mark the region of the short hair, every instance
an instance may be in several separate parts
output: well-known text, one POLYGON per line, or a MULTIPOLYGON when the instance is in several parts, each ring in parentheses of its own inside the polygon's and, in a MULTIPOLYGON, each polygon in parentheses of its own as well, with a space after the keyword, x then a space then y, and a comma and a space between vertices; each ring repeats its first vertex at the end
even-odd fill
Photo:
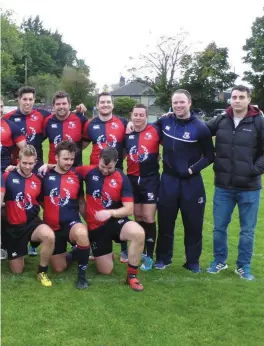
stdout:
POLYGON ((132 113, 135 108, 140 108, 145 109, 147 117, 148 115, 148 107, 141 103, 136 104, 133 108, 132 111, 132 113))
POLYGON ((71 101, 70 97, 68 93, 64 91, 57 91, 54 96, 53 99, 53 105, 54 105, 57 99, 66 98, 67 98, 67 100, 70 104, 71 102, 71 101))
POLYGON ((60 152, 64 150, 68 151, 68 152, 76 154, 77 150, 77 147, 75 143, 70 141, 65 140, 58 143, 58 144, 55 149, 55 154, 59 156, 60 152))
POLYGON ((177 89, 174 93, 173 91, 172 97, 176 94, 182 94, 186 95, 186 96, 190 102, 192 98, 191 99, 191 95, 187 90, 183 89, 177 89))
POLYGON ((234 86, 231 91, 231 96, 233 92, 234 91, 236 90, 242 92, 246 92, 249 97, 251 94, 250 89, 247 87, 243 85, 237 85, 239 86, 234 86))
POLYGON ((112 95, 108 92, 100 92, 102 93, 98 94, 97 99, 97 105, 99 102, 101 97, 104 96, 110 96, 113 103, 113 100, 112 95))
POLYGON ((111 161, 117 162, 118 158, 118 152, 115 148, 111 147, 105 147, 100 153, 99 158, 104 160, 104 162, 107 166, 111 161))
POLYGON ((33 156, 36 158, 37 158, 37 153, 35 147, 31 145, 27 144, 27 145, 19 150, 19 158, 21 161, 22 156, 30 157, 33 156))
POLYGON ((32 93, 35 99, 36 93, 36 91, 34 87, 26 86, 24 86, 22 87, 18 90, 18 97, 21 98, 22 98, 23 95, 27 93, 32 93))

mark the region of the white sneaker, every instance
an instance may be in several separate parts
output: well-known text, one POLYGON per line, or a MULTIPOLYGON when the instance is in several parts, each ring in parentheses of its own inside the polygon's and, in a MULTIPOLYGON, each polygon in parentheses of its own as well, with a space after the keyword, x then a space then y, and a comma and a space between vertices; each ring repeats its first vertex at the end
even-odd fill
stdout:
POLYGON ((1 249, 0 258, 0 260, 5 260, 7 257, 7 251, 3 249, 1 249))

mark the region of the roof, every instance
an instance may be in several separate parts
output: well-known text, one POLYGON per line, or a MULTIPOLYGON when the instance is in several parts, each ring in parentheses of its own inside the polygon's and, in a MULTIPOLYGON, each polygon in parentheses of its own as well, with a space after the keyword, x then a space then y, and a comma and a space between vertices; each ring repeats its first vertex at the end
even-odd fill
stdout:
POLYGON ((111 92, 111 95, 114 96, 142 96, 140 95, 154 96, 154 93, 152 89, 147 85, 143 83, 135 81, 133 81, 126 84, 120 88, 111 92))

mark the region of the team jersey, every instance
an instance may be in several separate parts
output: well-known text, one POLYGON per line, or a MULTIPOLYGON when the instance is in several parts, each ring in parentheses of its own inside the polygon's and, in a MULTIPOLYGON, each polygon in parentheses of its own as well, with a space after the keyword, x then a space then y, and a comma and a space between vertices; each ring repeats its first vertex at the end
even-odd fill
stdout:
POLYGON ((4 180, 3 174, 4 173, 0 172, 1 176, 0 178, 1 182, 1 193, 5 193, 6 190, 4 180))
MULTIPOLYGON (((8 119, 17 125, 21 131, 26 137, 27 144, 33 145, 37 152, 37 159, 39 165, 43 164, 43 157, 42 142, 44 141, 43 128, 44 120, 46 116, 50 114, 48 111, 42 110, 33 109, 29 114, 25 115, 18 109, 4 115, 4 119, 8 119)), ((14 152, 15 160, 18 155, 18 150, 15 150, 14 152)))
POLYGON ((38 215, 40 210, 40 206, 38 201, 41 191, 41 182, 40 178, 33 173, 30 177, 26 178, 21 175, 15 169, 13 172, 4 172, 4 179, 6 191, 5 195, 6 211, 6 215, 8 223, 14 225, 18 225, 27 223, 38 215))
POLYGON ((106 122, 102 121, 99 117, 96 117, 86 123, 84 127, 83 135, 84 139, 85 139, 92 143, 92 152, 90 158, 90 165, 97 165, 99 161, 99 155, 102 149, 106 148, 108 146, 115 147, 118 152, 118 157, 117 168, 123 169, 123 153, 125 134, 127 124, 127 120, 123 118, 112 116, 112 118, 106 122))
POLYGON ((8 120, 1 117, 0 122, 1 142, 0 146, 1 154, 1 171, 4 172, 6 168, 10 165, 12 161, 11 158, 12 151, 16 144, 24 140, 25 140, 25 136, 20 130, 18 126, 11 121, 8 120))
POLYGON ((127 176, 120 169, 116 169, 115 172, 108 176, 102 175, 97 166, 93 165, 89 166, 76 167, 76 171, 81 175, 86 184, 86 217, 89 230, 93 230, 106 223, 104 222, 96 221, 95 215, 96 211, 107 209, 117 209, 121 207, 123 202, 133 202, 133 195, 131 186, 127 176))
POLYGON ((46 118, 44 122, 44 134, 48 137, 49 143, 49 155, 48 162, 51 164, 56 164, 55 155, 55 149, 57 144, 63 140, 68 140, 76 143, 79 150, 76 154, 75 159, 74 165, 82 165, 82 136, 84 125, 87 121, 87 119, 84 115, 72 113, 70 113, 69 117, 62 121, 58 119, 55 115, 51 115, 46 118))
POLYGON ((127 174, 135 176, 142 176, 143 177, 159 173, 159 162, 158 164, 159 146, 160 139, 159 130, 155 126, 151 125, 147 125, 143 131, 139 132, 134 131, 130 134, 126 134, 125 144, 126 148, 127 160, 127 174))
POLYGON ((43 216, 45 222, 55 231, 60 229, 65 224, 69 224, 79 219, 79 200, 82 196, 83 192, 82 187, 82 180, 79 174, 76 173, 74 169, 72 169, 65 174, 61 174, 52 169, 47 172, 43 178, 42 182, 43 184, 42 196, 44 213, 43 216))

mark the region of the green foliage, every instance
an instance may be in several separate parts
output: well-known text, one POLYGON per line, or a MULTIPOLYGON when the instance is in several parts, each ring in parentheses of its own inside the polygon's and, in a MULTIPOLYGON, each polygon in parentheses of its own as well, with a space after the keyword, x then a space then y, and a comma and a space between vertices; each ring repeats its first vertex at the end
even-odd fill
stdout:
POLYGON ((114 112, 118 115, 128 117, 134 106, 134 105, 138 103, 139 102, 135 99, 128 97, 118 97, 114 99, 114 112))
POLYGON ((251 29, 252 35, 248 40, 247 38, 246 43, 243 49, 247 53, 244 58, 244 62, 251 65, 252 71, 245 72, 244 80, 248 81, 253 87, 252 100, 253 103, 258 104, 261 109, 264 109, 264 55, 264 15, 261 17, 257 17, 253 24, 251 29))
POLYGON ((62 84, 61 79, 60 79, 54 75, 48 74, 40 74, 38 75, 29 77, 28 82, 28 84, 32 86, 37 90, 36 101, 39 102, 45 102, 50 105, 52 104, 52 100, 54 95, 56 91, 62 89, 62 84))

